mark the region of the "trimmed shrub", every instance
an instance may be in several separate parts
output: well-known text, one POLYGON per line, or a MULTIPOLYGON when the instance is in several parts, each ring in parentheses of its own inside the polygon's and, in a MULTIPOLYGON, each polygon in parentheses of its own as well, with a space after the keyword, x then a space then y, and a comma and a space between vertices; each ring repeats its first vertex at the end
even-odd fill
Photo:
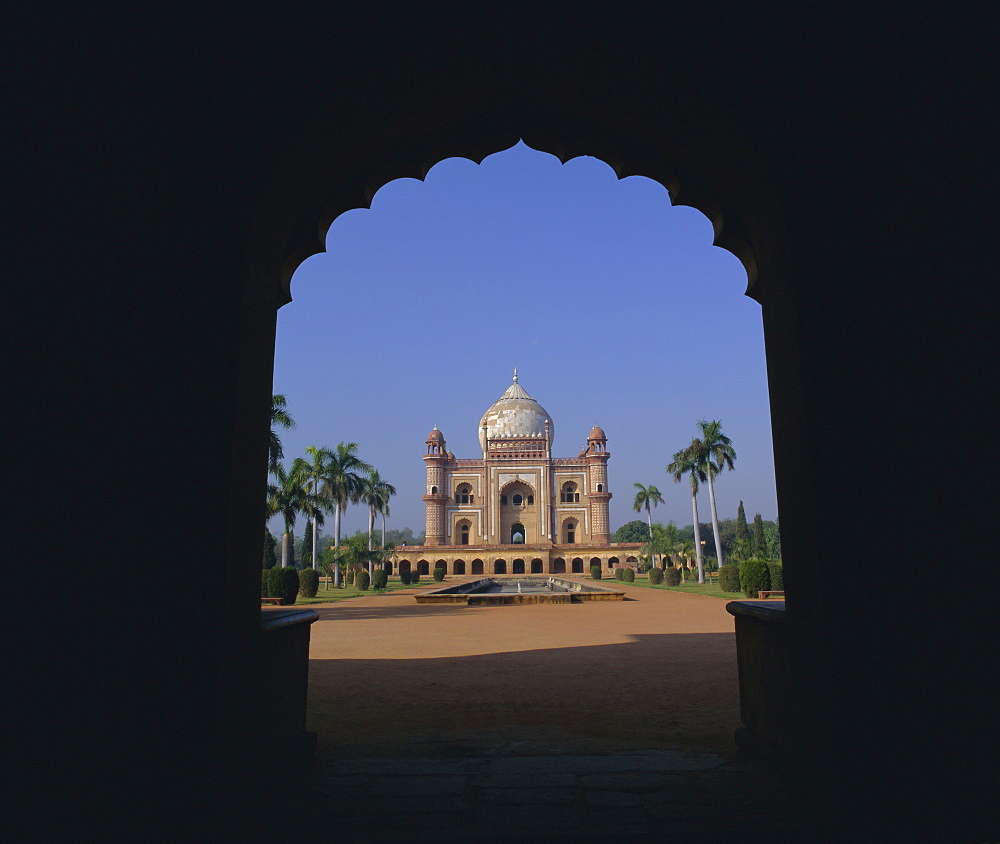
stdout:
POLYGON ((726 592, 731 592, 735 593, 740 591, 740 567, 735 564, 725 564, 719 570, 719 584, 721 589, 726 592))
POLYGON ((280 605, 289 605, 294 604, 299 588, 299 581, 298 570, 292 567, 284 568, 276 566, 268 570, 267 577, 267 585, 268 597, 280 598, 280 605))
POLYGON ((310 567, 299 571, 298 577, 299 581, 298 593, 303 597, 312 598, 316 597, 319 585, 319 575, 318 571, 310 567))
POLYGON ((388 579, 388 574, 384 569, 380 568, 375 570, 371 585, 373 590, 383 590, 387 587, 388 579))
POLYGON ((355 585, 356 571, 352 568, 348 568, 346 573, 345 580, 347 585, 355 585))
POLYGON ((418 571, 410 571, 409 583, 411 585, 419 583, 421 575, 418 571))
POLYGON ((783 568, 781 563, 777 562, 767 562, 770 578, 770 590, 783 590, 783 568))
POLYGON ((446 568, 439 567, 434 569, 433 574, 433 579, 437 582, 442 582, 444 578, 446 573, 446 568))
POLYGON ((614 568, 614 578, 619 581, 623 581, 624 577, 624 570, 621 566, 614 568))
POLYGON ((670 567, 664 570, 664 581, 666 586, 678 586, 681 582, 681 570, 673 567, 670 567))
POLYGON ((664 577, 664 572, 662 569, 654 567, 649 572, 649 582, 653 585, 659 585, 663 583, 664 577))
POLYGON ((361 571, 356 573, 354 581, 354 584, 359 590, 364 591, 368 590, 370 583, 370 579, 367 571, 361 571))
POLYGON ((635 579, 635 570, 629 567, 623 569, 623 574, 622 578, 624 582, 633 583, 635 579))
POLYGON ((759 590, 770 590, 770 576, 767 562, 758 558, 752 558, 743 562, 739 567, 741 588, 745 596, 749 598, 757 598, 759 590))
POLYGON ((602 570, 599 565, 595 565, 591 566, 590 573, 592 579, 597 580, 602 580, 602 570))
POLYGON ((410 571, 400 571, 399 575, 401 583, 407 585, 412 582, 410 577, 412 576, 410 571))

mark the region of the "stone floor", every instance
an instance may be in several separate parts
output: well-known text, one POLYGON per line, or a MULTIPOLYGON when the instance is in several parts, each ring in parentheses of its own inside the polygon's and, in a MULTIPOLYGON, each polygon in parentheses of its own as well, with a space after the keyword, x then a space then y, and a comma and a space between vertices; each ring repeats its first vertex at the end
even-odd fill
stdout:
POLYGON ((283 837, 294 831, 304 839, 327 838, 363 842, 483 840, 613 840, 708 841, 746 840, 797 841, 779 794, 742 766, 715 754, 663 751, 638 754, 470 757, 464 758, 340 759, 315 762, 283 837))

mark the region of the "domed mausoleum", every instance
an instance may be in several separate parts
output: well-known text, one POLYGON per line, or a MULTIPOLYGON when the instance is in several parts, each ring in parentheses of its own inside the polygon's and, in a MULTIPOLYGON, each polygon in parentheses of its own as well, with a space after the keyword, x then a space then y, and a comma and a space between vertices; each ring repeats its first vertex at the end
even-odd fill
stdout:
POLYGON ((520 385, 515 368, 511 385, 482 415, 479 428, 480 458, 458 460, 448 449, 443 433, 435 426, 426 438, 426 494, 426 535, 425 546, 397 549, 394 567, 399 571, 415 570, 425 575, 442 566, 450 575, 531 574, 585 574, 596 564, 607 570, 624 565, 637 566, 640 545, 610 543, 607 436, 595 424, 577 458, 553 458, 554 423, 543 407, 520 385))

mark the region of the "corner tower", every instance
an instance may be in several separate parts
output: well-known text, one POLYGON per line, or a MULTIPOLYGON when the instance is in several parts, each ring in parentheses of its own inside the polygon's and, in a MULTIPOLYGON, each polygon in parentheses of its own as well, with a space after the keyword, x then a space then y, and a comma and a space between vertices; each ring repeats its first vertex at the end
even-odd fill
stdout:
POLYGON ((446 449, 446 443, 442 433, 435 425, 428 435, 426 441, 426 452, 423 458, 426 465, 426 493, 422 498, 426 505, 425 538, 425 545, 443 545, 445 541, 445 506, 449 496, 446 487, 446 468, 449 461, 449 454, 446 449))
POLYGON ((592 541, 599 543, 606 543, 610 542, 609 519, 609 502, 612 496, 608 489, 607 463, 610 455, 607 449, 607 438, 603 429, 595 425, 589 433, 585 455, 588 470, 589 492, 589 499, 591 507, 592 541))

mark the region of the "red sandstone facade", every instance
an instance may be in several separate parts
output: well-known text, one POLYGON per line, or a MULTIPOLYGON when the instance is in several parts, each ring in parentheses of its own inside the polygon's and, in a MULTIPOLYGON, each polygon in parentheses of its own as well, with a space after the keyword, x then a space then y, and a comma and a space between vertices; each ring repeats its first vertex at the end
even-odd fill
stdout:
POLYGON ((396 552, 397 571, 414 570, 424 574, 443 566, 448 574, 583 574, 596 564, 607 570, 624 565, 637 566, 641 545, 610 543, 607 435, 598 425, 590 431, 585 446, 575 458, 552 458, 554 426, 546 411, 519 385, 516 369, 511 386, 484 414, 480 423, 480 459, 457 459, 448 449, 443 433, 435 426, 427 436, 424 458, 426 466, 426 545, 396 552))

